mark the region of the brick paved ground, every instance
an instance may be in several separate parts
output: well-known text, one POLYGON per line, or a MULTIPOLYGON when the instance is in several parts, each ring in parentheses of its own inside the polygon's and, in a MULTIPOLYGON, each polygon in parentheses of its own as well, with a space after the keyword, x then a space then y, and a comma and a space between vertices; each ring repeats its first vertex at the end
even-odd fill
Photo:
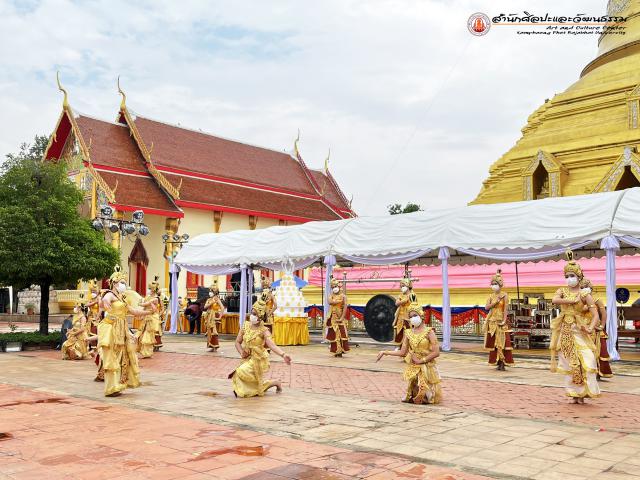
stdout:
POLYGON ((90 480, 179 479, 187 480, 226 479, 266 480, 367 478, 373 480, 383 480, 395 478, 478 479, 487 478, 446 468, 416 463, 399 457, 353 452, 348 450, 264 434, 260 432, 236 429, 183 418, 172 418, 168 425, 164 415, 116 406, 106 406, 99 402, 49 394, 0 384, 0 479, 90 480))
MULTIPOLYGON (((410 406, 397 401, 405 389, 399 375, 401 363, 391 358, 375 365, 371 360, 375 352, 357 349, 343 363, 327 356, 322 347, 289 348, 297 362, 290 368, 274 360, 272 374, 291 384, 282 395, 271 394, 259 399, 234 399, 226 376, 239 362, 226 342, 222 354, 206 354, 200 344, 192 344, 194 354, 163 352, 141 362, 143 386, 115 399, 102 398, 102 385, 92 382, 95 366, 90 362, 61 362, 59 352, 28 352, 0 355, 0 382, 28 389, 23 394, 62 398, 62 403, 6 405, 4 391, 0 390, 0 431, 12 432, 12 425, 24 426, 27 438, 31 431, 36 443, 24 443, 23 460, 12 467, 45 454, 62 469, 78 464, 88 472, 74 478, 96 478, 83 442, 91 442, 89 432, 105 438, 98 445, 98 455, 124 469, 121 478, 165 478, 189 468, 169 463, 160 447, 182 451, 177 444, 199 441, 198 430, 212 428, 225 445, 267 448, 277 456, 279 442, 296 438, 295 450, 323 454, 315 457, 257 458, 234 454, 236 464, 250 470, 228 469, 241 478, 281 480, 252 470, 247 462, 273 460, 301 465, 286 466, 284 478, 357 478, 394 464, 372 466, 371 454, 415 463, 402 472, 376 471, 383 478, 463 478, 475 474, 498 478, 631 480, 640 476, 640 436, 638 432, 638 377, 620 375, 607 384, 604 397, 584 407, 567 405, 559 388, 545 385, 554 378, 541 363, 513 369, 497 376, 477 356, 444 354, 441 363, 445 384, 445 403, 439 407, 410 406), (103 423, 78 429, 86 419, 65 409, 75 404, 93 412, 92 419, 109 413, 103 423), (149 449, 167 472, 145 477, 150 458, 144 452, 149 449), (107 454, 120 441, 123 461, 107 454), (162 433, 177 437, 172 444, 159 443, 162 433), (36 453, 46 439, 53 451, 36 453), (18 417, 9 419, 6 413, 15 411, 18 417), (63 420, 75 428, 57 426, 63 420), (65 448, 56 440, 69 439, 65 448), (174 435, 173 426, 183 431, 174 435), (187 428, 182 422, 195 422, 187 428)), ((192 457, 212 450, 210 459, 202 457, 194 463, 225 457, 217 448, 204 450, 193 446, 192 457)), ((15 439, 0 441, 0 464, 13 455, 2 454, 15 439)), ((42 464, 38 464, 21 479, 42 471, 42 464)), ((166 350, 176 349, 171 337, 165 337, 166 350)), ((628 365, 629 375, 637 374, 640 368, 628 365)), ((1 468, 0 480, 12 478, 1 468)), ((229 472, 217 463, 218 473, 229 472)), ((58 473, 46 464, 47 472, 58 473)))
MULTIPOLYGON (((445 378, 443 405, 448 407, 488 413, 501 416, 562 421, 588 425, 598 428, 640 432, 640 399, 638 395, 608 392, 599 399, 590 401, 584 406, 578 406, 568 403, 562 388, 533 385, 525 385, 494 381, 445 378)), ((406 386, 399 373, 385 372, 348 368, 349 362, 345 361, 342 368, 296 363, 288 366, 280 362, 272 362, 269 377, 283 382, 285 387, 308 392, 358 397, 370 401, 398 401, 403 397, 406 386)), ((239 363, 239 359, 203 353, 199 355, 163 352, 150 359, 139 360, 142 370, 170 372, 205 378, 227 379, 228 375, 239 363)), ((28 354, 58 359, 59 352, 43 351, 28 354)), ((539 376, 555 376, 543 370, 539 376)), ((386 362, 397 362, 393 359, 386 362)))

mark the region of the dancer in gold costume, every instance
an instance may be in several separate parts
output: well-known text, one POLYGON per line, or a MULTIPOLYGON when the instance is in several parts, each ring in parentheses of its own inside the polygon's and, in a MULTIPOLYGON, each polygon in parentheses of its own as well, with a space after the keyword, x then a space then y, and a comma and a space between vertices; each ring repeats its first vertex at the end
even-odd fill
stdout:
POLYGON ((156 338, 156 331, 157 325, 160 321, 160 316, 161 302, 159 296, 159 289, 158 276, 156 276, 153 282, 149 283, 146 297, 145 297, 141 306, 151 312, 143 318, 141 327, 136 336, 137 344, 137 351, 141 354, 142 358, 151 358, 155 350, 156 338))
POLYGON ((586 397, 594 398, 600 396, 600 391, 596 376, 598 372, 598 367, 596 359, 596 348, 590 336, 599 322, 599 314, 591 294, 581 294, 579 284, 583 277, 583 273, 579 264, 573 260, 573 253, 569 251, 567 255, 568 261, 563 269, 568 286, 558 290, 552 300, 555 305, 560 305, 561 314, 551 321, 552 334, 550 343, 551 359, 551 371, 565 375, 566 389, 566 395, 572 398, 573 403, 583 404, 586 397), (588 325, 584 306, 592 314, 591 320, 588 325))
POLYGON ((100 290, 96 281, 91 279, 88 283, 89 301, 86 306, 89 310, 88 315, 88 325, 89 333, 93 334, 93 335, 97 334, 97 326, 100 320, 100 290))
POLYGON ((72 328, 67 331, 67 338, 61 348, 64 360, 83 360, 90 357, 88 349, 89 331, 88 333, 89 324, 87 318, 88 309, 84 303, 84 295, 80 294, 80 300, 74 308, 73 323, 72 328))
POLYGON ((378 353, 377 362, 385 355, 403 357, 406 365, 403 375, 403 379, 408 382, 406 397, 403 401, 407 403, 424 404, 439 404, 442 396, 440 376, 436 364, 436 359, 439 355, 439 345, 434 330, 424 323, 424 312, 416 303, 408 308, 409 321, 411 328, 406 329, 401 349, 393 351, 382 351, 378 353))
POLYGON ((341 283, 336 279, 331 279, 332 292, 329 297, 329 313, 326 324, 327 329, 326 338, 330 343, 330 351, 336 357, 342 357, 344 353, 350 350, 346 316, 348 303, 346 295, 341 292, 341 283))
POLYGON ((504 284, 500 269, 498 269, 496 274, 491 278, 491 287, 493 292, 487 301, 485 308, 489 311, 483 327, 484 335, 484 349, 490 352, 488 361, 490 365, 497 365, 497 369, 502 371, 506 370, 505 365, 514 365, 513 355, 510 334, 511 331, 507 319, 507 312, 506 307, 508 303, 508 298, 507 294, 501 291, 504 284))
POLYGON ((265 303, 266 307, 265 320, 264 324, 269 330, 273 334, 274 313, 277 308, 277 303, 275 298, 271 287, 272 285, 271 281, 267 277, 262 277, 262 287, 261 300, 265 303))
POLYGON ((102 307, 106 313, 104 318, 98 326, 98 345, 104 374, 105 396, 118 396, 125 388, 135 388, 139 386, 139 370, 136 349, 135 337, 129 331, 126 315, 130 313, 136 316, 144 316, 152 312, 145 309, 133 307, 127 303, 127 275, 117 266, 110 278, 110 290, 102 297, 102 307))
MULTIPOLYGON (((594 298, 594 302, 597 307, 600 321, 596 326, 591 336, 596 348, 596 355, 598 363, 598 372, 597 379, 604 378, 611 378, 613 374, 610 364, 610 357, 608 352, 607 343, 608 336, 606 332, 606 309, 604 304, 600 298, 594 298)), ((581 292, 582 295, 593 295, 593 286, 589 279, 584 278, 580 284, 581 292)), ((591 314, 587 306, 582 308, 585 313, 585 317, 587 324, 591 322, 591 314)))
POLYGON ((395 303, 397 307, 393 324, 395 333, 394 337, 394 341, 400 345, 403 343, 404 330, 410 327, 408 311, 411 304, 417 304, 417 298, 412 289, 413 286, 410 278, 404 278, 400 283, 401 293, 397 298, 395 303))
POLYGON ((210 288, 209 297, 206 302, 204 308, 203 321, 207 339, 207 348, 211 349, 215 352, 219 347, 218 332, 218 328, 221 324, 222 317, 224 310, 224 306, 220 298, 219 290, 216 284, 213 284, 210 288))
POLYGON ((266 306, 261 299, 254 303, 249 319, 241 328, 235 343, 236 349, 244 361, 229 376, 232 380, 233 389, 235 396, 244 397, 262 396, 269 388, 276 387, 277 392, 281 392, 281 381, 265 381, 264 376, 270 368, 269 355, 265 346, 283 358, 286 364, 291 364, 291 357, 275 344, 268 329, 263 323, 266 316, 266 306))

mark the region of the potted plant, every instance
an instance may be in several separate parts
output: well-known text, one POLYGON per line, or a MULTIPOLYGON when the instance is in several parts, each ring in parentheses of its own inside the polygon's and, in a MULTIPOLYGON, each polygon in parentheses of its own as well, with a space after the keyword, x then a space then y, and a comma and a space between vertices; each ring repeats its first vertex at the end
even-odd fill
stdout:
POLYGON ((26 310, 28 315, 34 315, 35 313, 35 304, 31 303, 27 303, 25 306, 26 310))

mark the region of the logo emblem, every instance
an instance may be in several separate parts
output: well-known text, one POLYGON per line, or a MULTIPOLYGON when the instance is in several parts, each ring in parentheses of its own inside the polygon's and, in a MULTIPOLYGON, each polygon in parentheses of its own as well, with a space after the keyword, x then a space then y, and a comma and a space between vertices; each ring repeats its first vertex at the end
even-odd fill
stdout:
POLYGON ((467 25, 468 29, 470 33, 476 36, 481 36, 487 34, 490 28, 491 24, 489 17, 485 13, 478 12, 471 15, 468 20, 467 25))

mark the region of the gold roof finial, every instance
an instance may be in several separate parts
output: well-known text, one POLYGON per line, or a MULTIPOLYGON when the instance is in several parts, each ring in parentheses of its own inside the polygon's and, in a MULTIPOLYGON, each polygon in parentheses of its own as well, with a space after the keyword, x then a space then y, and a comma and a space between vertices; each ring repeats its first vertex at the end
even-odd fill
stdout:
POLYGON ((329 170, 328 169, 329 160, 330 156, 330 149, 329 147, 328 152, 327 157, 326 157, 324 165, 324 169, 325 175, 327 175, 329 170))
POLYGON ((65 108, 69 107, 68 98, 68 94, 66 90, 62 86, 59 79, 59 71, 57 71, 56 74, 57 85, 59 90, 64 93, 63 102, 63 108, 65 108))
POLYGON ((118 74, 117 81, 117 86, 119 94, 123 97, 122 98, 120 108, 122 110, 126 109, 126 95, 122 90, 120 86, 120 80, 119 82, 120 77, 118 74))
POLYGON ((296 138, 294 142, 294 151, 297 157, 298 156, 299 156, 298 144, 300 139, 300 129, 298 129, 297 137, 296 138))

